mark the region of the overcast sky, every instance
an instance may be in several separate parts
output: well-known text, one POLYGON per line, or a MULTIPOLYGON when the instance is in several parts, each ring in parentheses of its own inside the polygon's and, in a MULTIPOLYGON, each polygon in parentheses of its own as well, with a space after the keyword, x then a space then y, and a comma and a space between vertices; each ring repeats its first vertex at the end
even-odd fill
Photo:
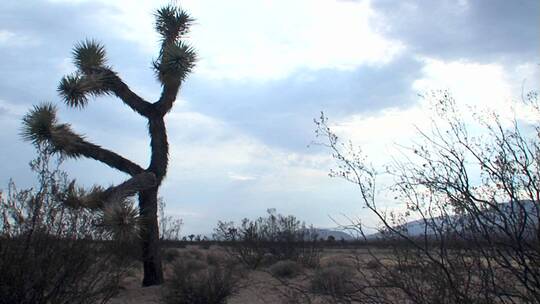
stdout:
MULTIPOLYGON (((197 67, 183 85, 173 111, 166 117, 171 148, 169 173, 159 193, 167 202, 167 211, 184 219, 186 233, 209 233, 218 220, 232 220, 263 215, 267 208, 276 208, 281 213, 292 214, 319 227, 336 226, 330 218, 345 215, 369 218, 369 214, 361 208, 357 191, 350 184, 327 177, 332 163, 329 152, 319 147, 307 147, 314 138, 314 118, 324 111, 339 134, 361 146, 377 166, 388 162, 397 144, 407 143, 415 135, 415 127, 425 127, 429 122, 428 105, 419 95, 436 89, 449 89, 460 105, 488 107, 503 113, 523 90, 537 89, 540 82, 540 2, 536 0, 459 0, 422 1, 380 0, 364 1, 296 0, 241 0, 219 1, 190 0, 177 2, 197 20, 188 38, 201 57, 197 67)), ((169 1, 70 1, 66 0, 32 1, 2 0, 0 7, 0 188, 5 188, 10 177, 22 186, 33 185, 33 176, 27 164, 34 156, 33 146, 20 140, 21 117, 35 104, 45 101, 58 103, 61 121, 70 123, 90 140, 145 165, 149 157, 149 142, 145 121, 114 98, 98 98, 82 110, 68 108, 62 104, 55 91, 61 76, 74 71, 70 54, 73 45, 84 38, 95 38, 105 44, 109 62, 133 90, 149 100, 158 99, 160 88, 151 69, 151 61, 157 57, 159 39, 153 29, 153 11, 169 1)), ((69 160, 64 168, 83 185, 118 183, 127 177, 93 160, 69 160)))

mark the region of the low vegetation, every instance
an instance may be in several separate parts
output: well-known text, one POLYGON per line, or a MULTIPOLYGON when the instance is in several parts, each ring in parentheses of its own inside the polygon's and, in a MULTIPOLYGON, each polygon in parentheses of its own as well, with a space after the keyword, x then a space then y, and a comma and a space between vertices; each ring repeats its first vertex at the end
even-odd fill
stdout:
POLYGON ((118 290, 120 280, 133 263, 123 255, 123 245, 110 241, 112 236, 106 227, 102 214, 71 208, 62 202, 71 192, 67 176, 59 168, 62 159, 52 160, 51 147, 39 145, 38 156, 31 164, 33 171, 37 173, 38 187, 19 191, 11 181, 6 192, 0 194, 0 304, 23 303, 34 304, 63 303, 106 303, 118 290))
POLYGON ((301 265, 294 261, 286 260, 282 260, 284 261, 279 261, 269 267, 269 270, 272 275, 281 278, 293 278, 297 276, 301 273, 302 273, 303 269, 301 265))
POLYGON ((232 222, 219 222, 215 229, 214 238, 217 240, 225 243, 229 253, 250 268, 255 269, 264 264, 268 265, 281 260, 290 260, 295 261, 307 266, 314 267, 318 264, 322 247, 317 234, 313 227, 308 227, 292 215, 286 216, 279 214, 273 209, 269 209, 267 217, 260 217, 254 220, 244 219, 240 225, 236 225, 232 222))
POLYGON ((242 272, 233 264, 225 262, 227 260, 220 259, 215 256, 208 256, 205 263, 204 253, 196 250, 191 250, 175 261, 172 267, 172 274, 170 278, 167 282, 162 301, 167 304, 225 304, 229 298, 236 293, 242 272))

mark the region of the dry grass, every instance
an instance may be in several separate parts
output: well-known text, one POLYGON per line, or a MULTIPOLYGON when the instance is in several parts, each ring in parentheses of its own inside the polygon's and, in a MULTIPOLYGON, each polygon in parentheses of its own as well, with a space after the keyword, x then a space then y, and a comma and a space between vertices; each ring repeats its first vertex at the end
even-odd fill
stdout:
MULTIPOLYGON (((301 274, 297 273, 292 277, 285 276, 281 277, 272 275, 271 269, 275 264, 265 269, 255 270, 243 268, 237 270, 242 272, 237 291, 227 302, 231 304, 240 304, 244 303, 255 304, 282 303, 307 303, 305 298, 296 292, 296 288, 310 290, 311 279, 318 269, 302 268, 301 274)), ((213 246, 208 250, 202 250, 195 246, 188 246, 184 248, 167 249, 169 255, 174 258, 170 263, 166 263, 165 270, 165 281, 170 280, 175 260, 185 260, 198 261, 201 267, 205 265, 225 265, 231 263, 235 263, 221 247, 213 246)), ((166 287, 158 286, 142 288, 140 284, 142 273, 138 269, 122 281, 122 289, 119 293, 110 303, 115 304, 126 304, 161 303, 160 299, 166 287)), ((321 269, 339 269, 355 267, 356 263, 354 256, 358 256, 367 264, 370 260, 370 256, 362 250, 329 249, 325 250, 321 262, 321 269)), ((311 294, 309 300, 313 303, 327 303, 326 295, 311 294)))

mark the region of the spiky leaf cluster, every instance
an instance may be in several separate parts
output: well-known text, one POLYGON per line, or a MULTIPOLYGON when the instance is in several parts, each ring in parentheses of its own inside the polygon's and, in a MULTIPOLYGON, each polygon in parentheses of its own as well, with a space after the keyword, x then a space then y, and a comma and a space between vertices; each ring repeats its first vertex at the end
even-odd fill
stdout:
POLYGON ((49 103, 44 103, 33 108, 30 112, 23 117, 23 126, 21 134, 24 139, 31 142, 36 145, 46 143, 50 145, 54 153, 61 153, 70 157, 76 157, 80 156, 80 151, 77 150, 77 145, 83 141, 82 137, 71 130, 71 126, 68 124, 60 124, 57 119, 56 112, 57 110, 55 106, 49 103))
POLYGON ((184 42, 178 41, 166 46, 163 50, 161 57, 153 63, 158 79, 163 83, 176 80, 180 81, 184 80, 187 75, 194 67, 196 59, 196 53, 194 49, 184 42))
POLYGON ((22 118, 23 126, 21 134, 24 140, 30 141, 34 144, 38 144, 49 140, 51 136, 51 130, 57 123, 56 113, 57 109, 52 103, 44 103, 33 107, 33 109, 22 118))
POLYGON ((156 20, 155 25, 156 30, 162 37, 164 43, 169 43, 175 41, 188 32, 190 26, 194 20, 183 10, 179 8, 172 5, 168 5, 158 10, 155 15, 156 20))
POLYGON ((183 36, 188 32, 193 20, 184 10, 174 6, 170 5, 160 9, 155 13, 156 21, 155 26, 157 31, 162 37, 162 44, 159 57, 153 63, 153 67, 160 82, 164 84, 172 82, 181 82, 193 68, 196 60, 196 54, 195 50, 182 40, 183 36))
POLYGON ((81 187, 77 187, 75 184, 76 182, 74 179, 68 186, 68 188, 63 197, 59 198, 60 201, 68 207, 76 209, 81 208, 85 208, 94 210, 97 209, 102 208, 106 199, 105 193, 103 187, 99 186, 94 186, 87 190, 81 187))
POLYGON ((61 80, 57 90, 65 103, 69 106, 78 108, 82 108, 88 104, 88 96, 96 96, 110 93, 109 92, 108 82, 114 74, 108 70, 104 70, 96 73, 85 75, 78 73, 64 76, 61 80))
POLYGON ((127 240, 135 238, 140 235, 141 219, 138 210, 130 200, 126 200, 124 201, 119 201, 109 204, 103 208, 103 220, 102 225, 110 232, 112 237, 119 240, 127 240))
POLYGON ((86 74, 90 73, 92 70, 100 68, 105 67, 106 59, 106 55, 104 47, 100 44, 94 40, 85 40, 78 43, 74 48, 72 52, 74 63, 79 70, 86 74))
POLYGON ((106 66, 106 55, 104 47, 94 40, 84 40, 76 45, 72 52, 74 63, 79 70, 73 74, 64 76, 61 80, 57 90, 63 100, 68 106, 82 108, 87 105, 89 96, 96 96, 110 93, 111 86, 111 82, 117 75, 106 66))

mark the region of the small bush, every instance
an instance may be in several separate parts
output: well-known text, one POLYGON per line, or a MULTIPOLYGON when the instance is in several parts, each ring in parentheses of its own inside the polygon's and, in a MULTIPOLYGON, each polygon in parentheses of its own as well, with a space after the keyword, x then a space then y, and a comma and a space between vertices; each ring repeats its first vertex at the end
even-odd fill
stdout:
POLYGON ((128 247, 112 241, 106 232, 97 224, 100 220, 99 214, 85 209, 66 206, 62 199, 69 194, 69 185, 67 175, 60 170, 61 158, 53 163, 51 150, 45 146, 38 146, 38 157, 31 162, 31 169, 37 173, 38 187, 25 190, 18 190, 13 182, 9 184, 6 193, 0 192, 0 304, 82 304, 105 303, 118 291, 119 281, 133 263, 124 255, 128 247))
POLYGON ((209 250, 206 256, 206 262, 210 265, 216 266, 219 265, 234 265, 238 263, 237 261, 233 259, 225 252, 217 250, 209 250))
POLYGON ((269 269, 272 275, 281 278, 292 278, 298 276, 302 271, 303 270, 301 266, 297 262, 289 260, 285 260, 283 261, 279 261, 270 267, 269 269))
POLYGON ((365 268, 370 269, 379 269, 381 266, 381 262, 377 260, 373 259, 372 259, 365 263, 365 268))
POLYGON ((331 266, 324 268, 318 269, 315 273, 311 281, 311 290, 316 293, 338 297, 343 296, 349 293, 353 292, 352 282, 354 278, 354 272, 349 268, 341 266, 331 266))
POLYGON ((199 246, 199 248, 205 250, 209 250, 211 246, 211 243, 209 242, 201 242, 199 246))
POLYGON ((92 243, 88 240, 72 240, 58 239, 40 232, 34 232, 32 236, 25 235, 12 239, 2 239, 0 246, 0 304, 11 304, 15 303, 29 304, 68 303, 81 304, 106 303, 118 290, 119 282, 124 272, 120 266, 123 262, 111 255, 107 244, 92 243))
POLYGON ((253 269, 273 263, 280 260, 293 260, 301 263, 307 266, 317 266, 320 258, 321 245, 317 240, 317 236, 316 229, 309 227, 292 215, 285 216, 281 214, 277 214, 275 209, 267 209, 268 216, 259 218, 252 220, 246 218, 242 220, 241 224, 236 226, 234 222, 223 222, 219 221, 217 226, 214 230, 214 238, 219 241, 225 242, 225 247, 229 254, 243 263, 247 266, 253 269))
POLYGON ((162 256, 165 261, 169 263, 173 262, 180 257, 180 253, 179 253, 178 249, 174 248, 165 248, 167 249, 163 249, 162 256))
POLYGON ((185 255, 186 255, 191 258, 199 260, 201 260, 204 258, 204 254, 201 250, 191 247, 193 248, 189 248, 185 251, 185 255))
POLYGON ((174 265, 172 277, 168 283, 162 299, 165 304, 222 304, 226 303, 227 299, 235 293, 238 279, 234 274, 233 268, 229 267, 215 266, 213 265, 209 266, 201 261, 191 260, 180 262, 174 265))

